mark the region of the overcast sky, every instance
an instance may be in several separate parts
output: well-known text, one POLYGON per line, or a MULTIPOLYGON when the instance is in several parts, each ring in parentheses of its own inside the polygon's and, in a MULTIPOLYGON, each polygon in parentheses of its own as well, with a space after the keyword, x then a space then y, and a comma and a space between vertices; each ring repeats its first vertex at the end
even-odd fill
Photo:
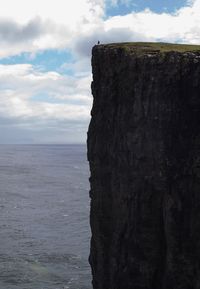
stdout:
POLYGON ((90 60, 92 47, 99 40, 103 43, 129 41, 164 41, 168 42, 200 44, 200 0, 186 1, 180 0, 57 0, 0 0, 0 119, 0 143, 81 143, 86 141, 86 135, 89 122, 92 99, 90 89, 91 77, 91 69, 90 60))

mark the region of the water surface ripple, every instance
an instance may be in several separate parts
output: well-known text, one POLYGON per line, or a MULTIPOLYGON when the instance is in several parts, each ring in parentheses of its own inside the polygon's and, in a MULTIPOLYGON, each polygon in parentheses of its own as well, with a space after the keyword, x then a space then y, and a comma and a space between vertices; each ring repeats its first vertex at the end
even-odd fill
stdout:
POLYGON ((0 289, 91 289, 91 276, 88 260, 90 236, 89 223, 89 199, 88 195, 89 187, 88 179, 89 173, 86 157, 86 146, 82 145, 0 145, 0 238, 1 242, 0 249, 0 289))

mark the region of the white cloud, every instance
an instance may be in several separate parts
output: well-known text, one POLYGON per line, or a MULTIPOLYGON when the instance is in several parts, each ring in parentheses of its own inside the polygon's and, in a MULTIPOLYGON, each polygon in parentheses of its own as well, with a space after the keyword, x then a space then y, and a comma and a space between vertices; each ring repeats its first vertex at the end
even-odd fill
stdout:
POLYGON ((155 41, 159 40, 164 41, 196 43, 200 43, 200 20, 199 16, 200 12, 200 0, 196 0, 189 6, 184 7, 180 9, 174 13, 155 13, 148 9, 141 12, 134 13, 134 12, 127 15, 121 16, 112 17, 104 22, 105 30, 108 31, 111 29, 116 28, 118 29, 123 27, 124 28, 129 29, 134 33, 139 31, 142 36, 153 39, 155 41))
MULTIPOLYGON (((137 41, 144 40, 181 42, 196 43, 200 42, 200 22, 199 18, 200 10, 200 0, 189 1, 188 5, 171 14, 169 13, 155 13, 149 9, 139 12, 133 12, 123 16, 117 16, 104 19, 104 15, 106 0, 75 0, 71 1, 61 0, 53 0, 49 1, 45 0, 19 0, 15 1, 11 0, 7 0, 1 7, 0 14, 0 38, 1 42, 0 51, 0 57, 18 54, 22 52, 29 52, 33 53, 44 49, 53 48, 57 49, 64 48, 76 49, 77 52, 82 55, 89 55, 92 46, 99 40, 102 42, 127 41, 137 41), (77 47, 81 44, 82 47, 77 47)), ((109 2, 117 5, 122 2, 129 4, 126 0, 111 0, 109 2)))
POLYGON ((43 34, 46 29, 44 23, 41 22, 40 18, 37 17, 26 23, 28 24, 21 25, 14 21, 10 20, 4 20, 0 19, 0 38, 1 42, 7 42, 11 44, 25 41, 29 41, 36 38, 42 34, 43 34))
POLYGON ((53 0, 49 1, 45 0, 15 0, 17 1, 7 0, 6 2, 2 3, 0 11, 0 38, 1 42, 0 51, 0 57, 4 57, 26 52, 37 52, 37 51, 49 48, 58 48, 69 47, 75 35, 77 35, 83 31, 94 28, 103 16, 104 10, 104 2, 101 0, 75 0, 71 1, 61 0, 53 0), (13 45, 11 48, 11 42, 13 45))
POLYGON ((55 134, 56 127, 60 129, 70 125, 77 128, 77 140, 78 133, 85 132, 89 121, 91 104, 90 87, 91 76, 90 72, 91 68, 90 64, 91 48, 99 40, 103 43, 129 41, 160 41, 189 43, 200 44, 200 0, 188 0, 188 4, 174 13, 156 13, 148 9, 140 12, 133 12, 126 15, 105 18, 105 9, 108 2, 113 5, 123 4, 130 5, 131 1, 127 0, 75 0, 71 1, 63 0, 10 0, 4 1, 0 0, 1 5, 0 14, 0 58, 28 52, 32 55, 48 48, 61 49, 66 48, 70 49, 74 55, 74 63, 64 63, 58 72, 53 71, 45 72, 39 67, 35 67, 29 64, 7 65, 0 65, 0 111, 1 123, 16 122, 17 126, 27 127, 32 130, 41 126, 45 129, 53 127, 55 134), (73 71, 73 76, 68 76, 61 73, 68 69, 73 71))
POLYGON ((140 12, 133 12, 127 15, 110 17, 99 24, 98 28, 96 28, 81 34, 74 39, 74 49, 80 56, 90 56, 91 52, 91 47, 99 40, 103 43, 129 41, 153 41, 174 42, 183 43, 200 44, 200 20, 199 16, 200 12, 200 0, 194 0, 193 2, 173 13, 156 13, 148 9, 140 12))
POLYGON ((43 20, 50 20, 56 23, 67 25, 74 27, 81 18, 87 16, 89 21, 96 17, 102 16, 104 3, 100 0, 75 0, 71 1, 61 0, 28 0, 17 0, 15 1, 11 0, 7 0, 6 2, 2 2, 0 13, 1 18, 8 17, 15 20, 20 23, 26 23, 36 16, 38 16, 43 20))
POLYGON ((84 121, 88 121, 91 104, 90 87, 91 77, 78 78, 67 76, 54 72, 43 72, 35 68, 29 64, 21 64, 17 65, 0 65, 0 115, 9 118, 17 118, 23 122, 28 119, 44 119, 48 122, 50 120, 57 120, 84 121))
POLYGON ((107 0, 107 3, 111 5, 112 6, 116 6, 121 4, 124 5, 129 6, 133 4, 132 2, 134 1, 130 0, 107 0))

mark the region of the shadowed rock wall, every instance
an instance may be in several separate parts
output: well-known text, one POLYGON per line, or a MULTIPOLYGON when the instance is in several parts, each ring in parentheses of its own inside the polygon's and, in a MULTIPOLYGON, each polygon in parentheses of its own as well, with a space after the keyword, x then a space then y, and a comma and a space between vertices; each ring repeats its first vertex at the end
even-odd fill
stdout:
POLYGON ((92 269, 94 289, 200 289, 200 52, 182 52, 136 51, 119 46, 99 45, 93 48, 92 61, 93 76, 92 89, 94 100, 92 111, 92 117, 88 133, 88 159, 90 164, 91 176, 90 180, 91 186, 91 212, 90 219, 92 232, 90 262, 92 269))

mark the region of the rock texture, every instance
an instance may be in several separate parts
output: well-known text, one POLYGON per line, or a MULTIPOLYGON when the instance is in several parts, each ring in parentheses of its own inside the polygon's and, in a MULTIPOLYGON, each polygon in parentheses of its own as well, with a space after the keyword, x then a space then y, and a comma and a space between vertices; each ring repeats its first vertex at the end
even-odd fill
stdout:
POLYGON ((90 164, 91 176, 90 180, 91 186, 91 213, 90 218, 92 233, 90 259, 93 277, 93 289, 200 289, 200 52, 175 49, 164 51, 146 46, 140 47, 120 45, 98 45, 93 48, 92 57, 93 80, 92 89, 94 100, 92 111, 92 117, 88 133, 88 159, 90 164))

